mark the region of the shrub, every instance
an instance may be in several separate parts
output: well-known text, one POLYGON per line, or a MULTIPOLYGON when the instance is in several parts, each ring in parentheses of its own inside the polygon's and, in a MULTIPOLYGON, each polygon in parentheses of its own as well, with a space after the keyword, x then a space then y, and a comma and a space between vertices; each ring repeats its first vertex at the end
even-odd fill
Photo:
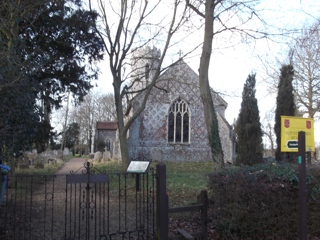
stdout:
MULTIPOLYGON (((244 167, 225 169, 213 174, 209 175, 209 186, 212 190, 212 201, 214 212, 214 217, 216 232, 223 239, 296 239, 298 235, 298 227, 299 207, 298 196, 299 192, 298 187, 298 171, 296 166, 288 164, 278 164, 262 165, 263 164, 249 167, 244 167)), ((320 202, 320 177, 319 168, 315 166, 308 167, 307 185, 308 201, 308 232, 313 236, 320 236, 320 222, 317 220, 320 215, 320 210, 319 206, 320 202)))

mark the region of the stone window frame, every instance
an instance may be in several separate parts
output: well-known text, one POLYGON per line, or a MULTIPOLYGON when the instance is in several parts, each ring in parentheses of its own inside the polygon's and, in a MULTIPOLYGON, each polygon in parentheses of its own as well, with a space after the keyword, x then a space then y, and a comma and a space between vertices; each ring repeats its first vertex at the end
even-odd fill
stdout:
POLYGON ((188 103, 183 98, 179 97, 178 97, 171 103, 169 108, 168 111, 167 120, 168 124, 167 125, 168 129, 167 134, 167 139, 168 143, 173 144, 190 144, 191 122, 191 111, 188 103))

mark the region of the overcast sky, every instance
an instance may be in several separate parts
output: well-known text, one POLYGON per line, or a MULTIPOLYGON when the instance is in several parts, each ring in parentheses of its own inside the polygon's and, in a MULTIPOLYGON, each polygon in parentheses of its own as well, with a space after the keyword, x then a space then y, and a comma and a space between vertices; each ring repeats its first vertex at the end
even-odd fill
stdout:
MULTIPOLYGON (((281 39, 281 43, 265 40, 260 40, 250 44, 238 44, 232 48, 224 49, 215 49, 211 58, 210 73, 210 85, 216 90, 223 93, 223 97, 228 103, 228 108, 226 112, 226 118, 231 125, 238 116, 241 102, 241 96, 244 84, 248 74, 255 72, 257 81, 257 90, 256 95, 258 102, 261 122, 265 124, 267 120, 265 118, 266 112, 274 108, 275 104, 275 95, 270 95, 264 82, 262 79, 266 78, 265 71, 262 63, 259 58, 272 62, 276 59, 285 59, 287 52, 287 43, 291 42, 289 37, 285 39, 281 39)), ((281 28, 300 29, 316 20, 320 15, 320 1, 314 0, 265 0, 259 7, 262 11, 262 16, 270 25, 281 28)), ((112 79, 108 73, 108 62, 100 63, 103 74, 99 77, 98 86, 105 92, 112 92, 112 79)), ((199 55, 194 57, 185 60, 197 73, 199 66, 199 55)), ((315 132, 315 136, 320 135, 320 127, 316 127, 315 132)), ((316 137, 316 142, 320 142, 320 138, 316 137)))

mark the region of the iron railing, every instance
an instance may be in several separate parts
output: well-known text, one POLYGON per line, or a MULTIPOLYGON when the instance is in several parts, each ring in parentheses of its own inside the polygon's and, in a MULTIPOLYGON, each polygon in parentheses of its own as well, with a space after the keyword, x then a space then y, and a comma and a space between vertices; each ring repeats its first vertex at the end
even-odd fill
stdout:
POLYGON ((122 173, 102 173, 95 170, 91 163, 87 162, 81 170, 73 172, 69 175, 18 175, 10 179, 4 202, 0 206, 0 239, 155 239, 155 174, 153 168, 145 173, 134 174, 122 173))

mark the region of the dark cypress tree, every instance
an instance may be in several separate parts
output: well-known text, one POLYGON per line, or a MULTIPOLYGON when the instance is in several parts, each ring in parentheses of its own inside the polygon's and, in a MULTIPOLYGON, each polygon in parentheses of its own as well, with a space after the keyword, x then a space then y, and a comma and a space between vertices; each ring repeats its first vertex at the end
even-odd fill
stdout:
POLYGON ((275 122, 274 131, 275 129, 277 147, 275 156, 278 161, 286 160, 290 161, 293 160, 293 153, 281 153, 280 149, 281 137, 281 121, 280 116, 294 116, 295 114, 296 108, 294 100, 294 96, 292 83, 294 74, 293 66, 289 64, 290 65, 282 65, 280 71, 280 75, 278 87, 278 92, 276 106, 275 118, 275 122))
POLYGON ((247 79, 244 85, 242 96, 242 100, 240 112, 237 120, 236 125, 235 131, 237 136, 237 154, 236 161, 237 165, 253 165, 261 162, 263 149, 262 144, 262 133, 260 121, 258 105, 257 104, 257 100, 255 96, 255 86, 256 82, 255 78, 256 74, 250 74, 247 79))

